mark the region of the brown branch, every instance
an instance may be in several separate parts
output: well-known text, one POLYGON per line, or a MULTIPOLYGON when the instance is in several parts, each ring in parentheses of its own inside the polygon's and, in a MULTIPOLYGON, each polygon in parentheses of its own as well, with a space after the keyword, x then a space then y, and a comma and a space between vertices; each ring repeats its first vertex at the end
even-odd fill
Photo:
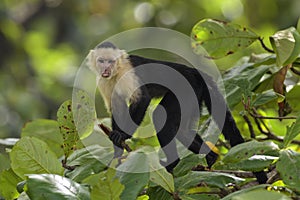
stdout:
MULTIPOLYGON (((255 122, 257 126, 257 127, 261 133, 267 136, 267 138, 260 139, 262 140, 266 140, 270 139, 275 140, 281 142, 285 141, 284 140, 284 138, 276 135, 269 130, 269 129, 263 121, 264 120, 260 119, 261 122, 267 130, 268 131, 264 131, 261 126, 260 123, 257 118, 254 118, 255 122)), ((291 143, 294 144, 300 145, 300 141, 298 140, 292 140, 291 143)))
MULTIPOLYGON (((101 123, 99 124, 98 125, 105 134, 109 137, 111 133, 111 132, 110 128, 101 123)), ((122 141, 121 144, 122 148, 124 148, 127 152, 131 152, 133 150, 124 142, 126 141, 122 141)))
POLYGON ((250 112, 249 113, 253 118, 264 119, 277 119, 281 120, 286 119, 297 119, 297 117, 295 116, 278 117, 268 116, 264 116, 250 112))
POLYGON ((247 115, 243 115, 243 117, 247 124, 250 132, 250 136, 251 138, 255 138, 256 136, 254 132, 253 126, 250 120, 247 115))

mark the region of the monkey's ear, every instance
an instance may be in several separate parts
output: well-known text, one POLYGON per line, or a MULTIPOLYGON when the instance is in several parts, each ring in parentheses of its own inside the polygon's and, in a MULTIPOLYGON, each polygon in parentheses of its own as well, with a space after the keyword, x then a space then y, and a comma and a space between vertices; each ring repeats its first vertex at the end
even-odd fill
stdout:
POLYGON ((119 50, 119 54, 121 59, 127 59, 128 57, 128 55, 126 51, 124 50, 119 50))
POLYGON ((94 57, 95 52, 94 50, 90 50, 90 51, 87 57, 86 63, 90 70, 97 74, 95 63, 95 55, 94 57))

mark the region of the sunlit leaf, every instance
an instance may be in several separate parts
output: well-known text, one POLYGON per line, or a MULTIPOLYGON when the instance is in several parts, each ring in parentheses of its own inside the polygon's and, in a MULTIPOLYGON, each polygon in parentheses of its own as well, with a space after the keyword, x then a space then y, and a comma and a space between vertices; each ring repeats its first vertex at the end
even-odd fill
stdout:
POLYGON ((188 173, 194 167, 200 164, 202 164, 204 167, 206 164, 206 162, 204 156, 201 160, 200 155, 192 154, 191 154, 180 160, 180 161, 176 167, 175 167, 173 171, 173 175, 176 177, 182 176, 188 173))
POLYGON ((76 166, 74 170, 68 171, 66 172, 66 176, 70 178, 75 181, 80 182, 87 177, 92 174, 96 174, 105 169, 109 164, 113 157, 113 151, 109 148, 102 147, 98 145, 94 145, 81 149, 77 150, 69 157, 67 161, 68 165, 72 166, 76 166))
POLYGON ((31 173, 40 174, 46 173, 53 174, 62 174, 63 170, 62 166, 54 152, 50 149, 46 143, 36 138, 32 137, 22 137, 16 144, 12 149, 10 153, 11 165, 12 168, 15 173, 22 178, 25 178, 25 174, 33 174, 31 173))
POLYGON ((92 199, 97 199, 100 197, 104 200, 116 200, 120 199, 120 196, 124 189, 124 185, 121 184, 119 180, 115 175, 116 173, 115 169, 111 168, 110 168, 106 171, 104 171, 98 174, 94 175, 91 176, 86 179, 85 182, 91 185, 92 185, 91 196, 92 199))
POLYGON ((269 70, 269 66, 268 65, 264 65, 259 67, 254 67, 254 66, 253 62, 252 64, 248 63, 243 66, 238 66, 232 69, 224 76, 224 80, 225 88, 227 96, 227 101, 229 105, 230 108, 232 108, 239 103, 242 99, 242 95, 246 93, 251 93, 251 92, 256 86, 260 84, 260 81, 264 74, 269 70), (241 68, 242 69, 237 69, 237 68, 241 68))
POLYGON ((68 200, 72 199, 85 200, 90 199, 90 194, 88 188, 77 183, 67 178, 58 175, 50 174, 31 174, 33 175, 28 175, 28 179, 26 183, 27 187, 26 192, 31 199, 53 199, 68 200))
POLYGON ((9 199, 16 199, 19 195, 18 191, 17 190, 17 184, 23 180, 18 176, 16 175, 12 169, 8 169, 1 172, 0 177, 0 185, 1 185, 0 189, 0 193, 4 198, 9 199))
POLYGON ((72 104, 70 100, 68 100, 63 103, 60 107, 57 113, 57 119, 59 126, 59 128, 63 138, 63 148, 65 157, 67 158, 74 150, 79 149, 83 146, 82 145, 77 131, 73 117, 72 106, 72 104))
POLYGON ((291 28, 280 31, 279 31, 272 36, 270 37, 270 41, 275 52, 277 56, 277 65, 280 66, 284 66, 293 62, 294 62, 299 55, 300 53, 300 35, 298 31, 293 27, 291 27, 291 28))
POLYGON ((7 155, 5 155, 1 153, 0 154, 0 164, 1 162, 0 168, 0 172, 1 172, 6 169, 10 168, 10 161, 7 155))
POLYGON ((266 185, 258 185, 260 186, 251 187, 246 189, 240 190, 229 195, 224 198, 221 199, 224 200, 231 200, 235 199, 240 200, 238 199, 245 200, 261 199, 274 200, 288 200, 292 199, 283 194, 279 193, 275 191, 269 191, 265 189, 266 187, 266 185))
POLYGON ((95 104, 93 100, 88 93, 82 90, 76 89, 74 89, 73 94, 73 103, 72 107, 74 116, 74 120, 77 131, 80 137, 80 139, 83 139, 89 136, 92 132, 94 128, 94 123, 96 119, 95 104))
POLYGON ((171 193, 173 193, 175 189, 174 186, 174 180, 172 175, 160 164, 158 155, 155 153, 156 154, 148 155, 148 157, 150 168, 150 180, 163 188, 167 191, 171 193))
POLYGON ((300 172, 300 168, 299 170, 300 162, 300 153, 290 150, 283 150, 281 151, 280 152, 279 160, 277 163, 276 168, 280 174, 282 179, 284 182, 286 184, 292 188, 293 188, 299 192, 300 190, 300 178, 299 180, 300 172))
POLYGON ((181 177, 175 178, 175 187, 180 191, 182 191, 187 190, 196 186, 200 183, 204 183, 208 186, 211 186, 221 188, 225 188, 229 183, 233 183, 237 184, 242 182, 245 180, 236 176, 223 173, 211 172, 203 171, 191 171, 186 175, 181 177))
POLYGON ((30 136, 35 137, 47 143, 51 150, 56 153, 57 157, 59 157, 63 155, 63 151, 62 146, 63 143, 62 136, 60 133, 59 126, 57 122, 57 121, 45 119, 38 119, 31 122, 25 124, 25 126, 22 130, 21 136, 23 137, 26 136, 30 136))
POLYGON ((199 22, 193 27, 191 35, 192 39, 192 45, 196 53, 202 53, 199 47, 203 47, 208 53, 210 58, 220 58, 234 53, 241 49, 247 48, 251 44, 259 38, 255 33, 248 29, 244 27, 238 25, 216 20, 208 19, 204 19, 199 22))
POLYGON ((271 165, 274 161, 278 159, 278 157, 272 156, 260 155, 256 155, 249 158, 238 161, 240 162, 228 163, 224 164, 223 162, 216 163, 214 166, 215 169, 228 170, 235 170, 252 171, 256 172, 261 171, 265 169, 271 165))
POLYGON ((263 155, 278 156, 279 147, 274 143, 269 141, 259 142, 255 140, 252 141, 243 143, 235 146, 231 148, 227 154, 224 157, 222 161, 225 163, 232 163, 247 159, 255 155, 263 155))
POLYGON ((258 94, 258 95, 252 104, 254 107, 266 104, 267 103, 278 98, 278 95, 272 90, 267 90, 262 93, 258 94))
POLYGON ((287 147, 294 138, 300 134, 300 115, 296 120, 291 126, 287 127, 287 132, 284 138, 283 146, 286 147, 287 147))
POLYGON ((121 199, 136 199, 138 195, 141 191, 148 183, 150 176, 149 172, 150 168, 148 163, 147 154, 141 150, 136 150, 138 151, 131 152, 124 163, 121 164, 118 168, 118 172, 117 176, 120 178, 120 182, 126 186, 121 195, 121 199))

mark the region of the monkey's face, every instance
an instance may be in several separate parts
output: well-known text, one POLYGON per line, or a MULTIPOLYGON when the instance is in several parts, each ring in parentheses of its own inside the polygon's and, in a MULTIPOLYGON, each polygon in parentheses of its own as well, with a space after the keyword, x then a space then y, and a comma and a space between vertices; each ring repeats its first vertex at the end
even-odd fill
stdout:
POLYGON ((111 78, 114 74, 116 62, 117 61, 111 58, 104 58, 100 56, 99 56, 96 61, 96 66, 98 70, 99 68, 99 74, 104 78, 111 78))
POLYGON ((108 48, 101 48, 99 49, 91 50, 89 57, 89 65, 90 69, 96 73, 96 75, 106 79, 110 79, 111 78, 117 74, 119 60, 122 58, 122 54, 120 50, 116 49, 108 48))

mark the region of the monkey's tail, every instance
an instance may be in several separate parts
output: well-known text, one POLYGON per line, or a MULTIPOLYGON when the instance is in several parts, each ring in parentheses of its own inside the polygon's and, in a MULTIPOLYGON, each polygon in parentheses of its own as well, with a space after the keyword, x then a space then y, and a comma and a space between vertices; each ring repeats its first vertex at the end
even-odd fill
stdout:
POLYGON ((203 86, 203 93, 202 98, 209 112, 213 118, 216 123, 218 127, 222 132, 225 137, 225 139, 229 141, 231 146, 235 146, 236 145, 244 142, 244 139, 243 139, 239 130, 237 127, 233 117, 227 105, 226 101, 223 96, 220 92, 215 82, 210 77, 203 75, 206 78, 204 79, 201 77, 206 85, 203 86))
MULTIPOLYGON (((223 96, 220 92, 215 82, 209 77, 205 77, 205 81, 201 76, 203 82, 207 84, 204 87, 203 93, 202 97, 206 106, 207 106, 208 110, 216 123, 218 127, 222 132, 225 137, 225 139, 229 141, 232 147, 239 144, 244 142, 244 139, 243 139, 239 130, 237 127, 233 117, 227 105, 226 101, 223 96), (225 116, 223 112, 221 113, 215 112, 218 111, 224 111, 225 109, 225 116), (216 109, 217 110, 212 111, 212 109, 216 109), (212 106, 216 107, 212 108, 212 106)), ((267 176, 266 172, 262 171, 258 171, 260 172, 253 172, 253 173, 256 177, 258 182, 261 184, 266 183, 268 179, 267 176)))

